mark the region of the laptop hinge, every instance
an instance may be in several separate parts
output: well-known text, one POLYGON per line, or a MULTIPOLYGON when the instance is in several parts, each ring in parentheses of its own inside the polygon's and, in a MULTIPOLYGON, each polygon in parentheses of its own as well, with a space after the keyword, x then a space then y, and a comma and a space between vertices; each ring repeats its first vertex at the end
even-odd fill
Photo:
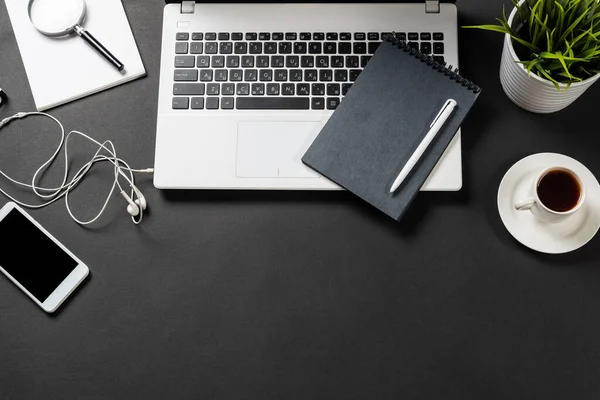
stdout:
POLYGON ((440 7, 439 0, 426 0, 425 3, 425 9, 426 13, 439 13, 440 11, 440 7))
POLYGON ((181 6, 181 14, 193 14, 195 11, 195 1, 193 1, 183 0, 181 6))

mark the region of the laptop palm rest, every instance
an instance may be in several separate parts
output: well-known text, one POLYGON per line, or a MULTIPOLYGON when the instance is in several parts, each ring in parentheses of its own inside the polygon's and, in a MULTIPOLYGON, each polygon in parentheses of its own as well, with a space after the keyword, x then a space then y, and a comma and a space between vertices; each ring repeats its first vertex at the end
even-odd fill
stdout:
POLYGON ((322 123, 317 121, 302 122, 288 121, 274 122, 268 121, 238 122, 236 176, 243 178, 296 178, 320 178, 319 174, 302 163, 301 158, 322 128, 322 123))

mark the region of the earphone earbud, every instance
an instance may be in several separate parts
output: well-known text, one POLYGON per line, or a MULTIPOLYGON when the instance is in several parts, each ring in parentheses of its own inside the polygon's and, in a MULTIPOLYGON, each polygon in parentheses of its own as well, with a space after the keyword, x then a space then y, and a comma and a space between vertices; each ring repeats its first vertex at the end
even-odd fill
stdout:
POLYGON ((137 197, 135 201, 134 201, 136 205, 138 205, 142 210, 146 210, 147 206, 147 204, 146 200, 144 196, 138 188, 134 185, 132 187, 135 192, 137 197))
POLYGON ((140 209, 136 203, 128 196, 126 192, 122 190, 120 193, 129 204, 127 208, 127 211, 130 215, 134 217, 140 214, 140 209))

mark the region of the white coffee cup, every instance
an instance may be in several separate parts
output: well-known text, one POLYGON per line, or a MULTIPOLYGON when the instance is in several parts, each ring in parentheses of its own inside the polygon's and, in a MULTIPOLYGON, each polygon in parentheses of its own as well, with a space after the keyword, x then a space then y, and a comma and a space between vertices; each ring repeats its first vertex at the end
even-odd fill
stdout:
MULTIPOLYGON (((583 180, 574 172, 566 167, 556 166, 545 169, 537 175, 530 193, 530 197, 524 199, 519 201, 515 204, 515 209, 521 211, 530 210, 535 217, 541 221, 548 223, 557 223, 565 220, 581 209, 585 201, 586 195, 586 189, 583 180), (545 177, 552 173, 560 173, 560 172, 568 174, 578 183, 578 191, 579 197, 576 203, 575 203, 567 209, 558 211, 546 204, 540 198, 540 184, 545 177)), ((557 192, 562 193, 558 187, 557 192)), ((573 193, 573 199, 575 194, 573 193)))

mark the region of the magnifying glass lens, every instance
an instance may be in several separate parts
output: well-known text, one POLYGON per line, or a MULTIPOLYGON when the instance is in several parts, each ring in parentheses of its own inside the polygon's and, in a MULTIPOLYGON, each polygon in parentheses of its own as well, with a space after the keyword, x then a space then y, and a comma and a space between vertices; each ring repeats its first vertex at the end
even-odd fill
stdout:
POLYGON ((72 30, 74 26, 78 24, 85 11, 85 3, 81 0, 34 0, 31 5, 31 20, 36 28, 49 34, 59 34, 64 31, 67 35, 72 30))

